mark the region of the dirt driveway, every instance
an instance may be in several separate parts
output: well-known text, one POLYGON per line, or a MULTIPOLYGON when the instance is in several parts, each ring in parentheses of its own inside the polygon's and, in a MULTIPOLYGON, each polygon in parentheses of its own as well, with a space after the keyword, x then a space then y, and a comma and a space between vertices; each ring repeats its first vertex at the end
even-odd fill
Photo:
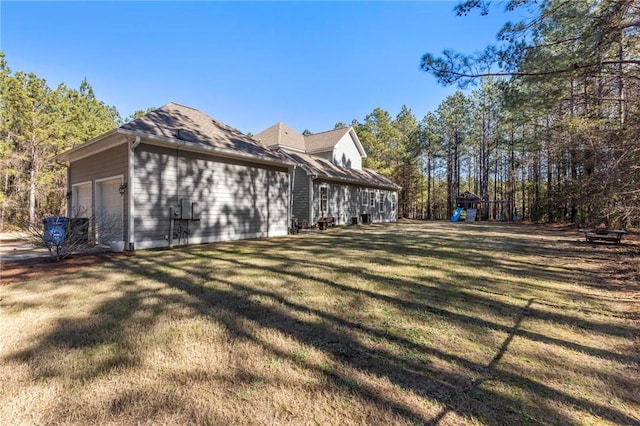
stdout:
POLYGON ((26 235, 18 233, 0 233, 0 262, 7 262, 30 259, 37 259, 50 256, 47 249, 42 247, 38 247, 29 242, 26 235))

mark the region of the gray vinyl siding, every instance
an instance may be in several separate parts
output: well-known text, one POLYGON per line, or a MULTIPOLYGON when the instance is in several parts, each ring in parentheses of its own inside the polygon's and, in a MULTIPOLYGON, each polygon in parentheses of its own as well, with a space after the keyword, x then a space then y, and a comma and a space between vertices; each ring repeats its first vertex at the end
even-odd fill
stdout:
POLYGON ((170 209, 178 212, 182 198, 197 203, 201 213, 200 220, 174 221, 174 232, 180 225, 188 234, 188 241, 173 242, 177 244, 206 242, 286 235, 288 228, 288 202, 289 176, 287 168, 274 168, 161 147, 142 144, 136 149, 135 188, 135 234, 136 248, 165 246, 170 243, 164 238, 170 233, 170 209))
MULTIPOLYGON (((71 162, 69 167, 68 176, 68 184, 69 190, 73 185, 85 182, 91 182, 92 194, 92 215, 95 211, 96 205, 96 188, 95 181, 109 177, 122 175, 124 180, 127 180, 128 168, 128 144, 122 144, 117 146, 82 159, 71 162)), ((128 224, 128 198, 124 195, 123 202, 123 223, 128 224)), ((124 236, 125 242, 128 238, 128 228, 125 224, 124 229, 124 236)))
POLYGON ((101 152, 86 158, 75 161, 70 164, 69 176, 70 178, 70 185, 87 181, 91 181, 117 175, 127 175, 128 167, 128 145, 122 144, 113 148, 101 152))
POLYGON ((397 221, 397 192, 393 191, 383 190, 378 190, 379 194, 378 197, 382 196, 383 210, 382 212, 379 211, 379 207, 380 197, 376 203, 374 215, 374 222, 393 222, 397 221), (390 196, 395 193, 396 201, 396 208, 392 210, 392 204, 390 196))
POLYGON ((397 209, 392 210, 389 195, 396 193, 395 191, 383 190, 355 185, 351 185, 321 180, 315 180, 313 183, 313 200, 312 204, 313 214, 313 222, 316 222, 320 217, 320 187, 325 185, 328 189, 328 210, 327 215, 335 218, 337 224, 350 224, 353 217, 358 217, 359 221, 362 214, 370 214, 373 222, 393 222, 397 221, 397 209), (381 193, 383 194, 383 212, 379 212, 379 198, 376 198, 375 206, 371 207, 369 203, 365 207, 362 203, 362 191, 381 193))
POLYGON ((310 216, 309 207, 309 188, 311 179, 307 172, 300 167, 296 167, 295 172, 294 181, 293 200, 292 213, 294 217, 301 221, 308 221, 310 216))

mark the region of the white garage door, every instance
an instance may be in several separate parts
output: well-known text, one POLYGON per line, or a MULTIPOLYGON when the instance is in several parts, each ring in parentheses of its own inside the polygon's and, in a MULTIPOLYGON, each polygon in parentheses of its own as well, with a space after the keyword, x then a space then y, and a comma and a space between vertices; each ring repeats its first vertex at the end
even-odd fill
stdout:
POLYGON ((72 207, 69 216, 73 218, 90 218, 92 215, 92 187, 91 182, 75 185, 72 188, 72 207))
POLYGON ((123 230, 123 197, 119 192, 119 187, 122 182, 122 178, 115 178, 96 182, 96 228, 97 238, 100 243, 108 243, 112 241, 120 241, 124 239, 123 230))

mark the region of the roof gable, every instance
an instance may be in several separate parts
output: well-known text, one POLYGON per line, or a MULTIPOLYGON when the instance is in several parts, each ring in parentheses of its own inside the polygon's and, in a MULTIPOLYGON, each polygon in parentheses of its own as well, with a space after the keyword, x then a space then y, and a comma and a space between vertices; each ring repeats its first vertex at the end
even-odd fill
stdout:
POLYGON ((355 131, 352 126, 327 131, 304 136, 283 122, 279 122, 257 134, 255 138, 261 141, 265 146, 274 147, 292 148, 297 151, 309 153, 319 153, 332 151, 335 147, 346 135, 350 136, 360 155, 363 159, 367 157, 366 153, 355 131))
POLYGON ((333 150, 337 144, 344 140, 346 136, 350 138, 362 158, 368 157, 355 131, 352 126, 347 127, 305 136, 305 140, 308 153, 324 152, 333 150))
POLYGON ((320 152, 332 150, 335 146, 348 132, 351 128, 342 128, 309 135, 305 136, 305 141, 307 152, 320 152))
POLYGON ((306 151, 304 136, 289 126, 281 122, 279 122, 263 131, 255 135, 255 138, 268 147, 280 146, 294 149, 302 151, 306 151))

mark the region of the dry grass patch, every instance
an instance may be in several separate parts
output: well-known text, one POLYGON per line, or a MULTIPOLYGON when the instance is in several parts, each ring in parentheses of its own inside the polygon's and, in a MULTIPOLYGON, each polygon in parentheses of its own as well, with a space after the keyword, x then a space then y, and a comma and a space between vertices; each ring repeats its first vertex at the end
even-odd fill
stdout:
POLYGON ((406 223, 330 229, 327 233, 149 251, 112 258, 62 274, 29 272, 0 289, 0 417, 14 424, 452 424, 640 424, 638 306, 638 245, 633 241, 620 246, 587 245, 576 231, 524 225, 425 223, 406 223))

